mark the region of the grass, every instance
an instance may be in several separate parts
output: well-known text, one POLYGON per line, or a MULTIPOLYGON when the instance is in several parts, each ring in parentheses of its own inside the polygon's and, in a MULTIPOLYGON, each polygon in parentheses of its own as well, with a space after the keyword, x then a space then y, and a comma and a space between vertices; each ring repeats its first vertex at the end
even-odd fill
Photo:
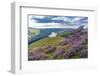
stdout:
POLYGON ((60 41, 64 39, 63 37, 58 36, 56 37, 48 38, 44 38, 35 42, 34 42, 27 47, 30 49, 38 47, 43 47, 49 45, 55 46, 59 44, 60 41))
POLYGON ((80 54, 78 53, 74 56, 72 57, 76 59, 79 58, 80 58, 80 54))

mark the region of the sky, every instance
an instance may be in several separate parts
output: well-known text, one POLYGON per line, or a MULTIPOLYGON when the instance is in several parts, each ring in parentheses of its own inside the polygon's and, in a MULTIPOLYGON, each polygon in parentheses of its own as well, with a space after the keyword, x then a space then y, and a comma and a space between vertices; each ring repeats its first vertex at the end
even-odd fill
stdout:
POLYGON ((87 28, 88 24, 88 17, 78 16, 52 16, 38 15, 29 15, 29 25, 28 26, 32 28, 74 28, 75 29, 81 26, 84 26, 84 28, 87 28))

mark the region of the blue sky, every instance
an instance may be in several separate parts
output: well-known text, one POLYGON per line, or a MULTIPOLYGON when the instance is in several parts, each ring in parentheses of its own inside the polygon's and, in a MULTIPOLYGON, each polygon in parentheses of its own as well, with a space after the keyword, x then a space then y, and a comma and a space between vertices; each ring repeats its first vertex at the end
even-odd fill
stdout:
POLYGON ((35 15, 29 15, 29 27, 36 28, 79 28, 77 27, 82 26, 87 27, 88 23, 88 17, 78 16, 46 16, 40 15, 42 16, 38 15, 37 16, 35 15))

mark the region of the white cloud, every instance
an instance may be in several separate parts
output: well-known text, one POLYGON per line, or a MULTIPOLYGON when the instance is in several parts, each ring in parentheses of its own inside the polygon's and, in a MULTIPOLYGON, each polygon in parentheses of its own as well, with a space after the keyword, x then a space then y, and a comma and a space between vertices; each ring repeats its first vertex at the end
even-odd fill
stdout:
POLYGON ((39 22, 38 21, 34 19, 30 21, 32 22, 33 23, 39 22))
POLYGON ((48 37, 56 37, 57 35, 57 33, 56 32, 52 32, 48 37))
POLYGON ((34 17, 30 16, 29 16, 29 23, 35 23, 39 21, 36 20, 32 18, 34 17))
POLYGON ((88 19, 85 19, 84 22, 88 23, 88 19))
POLYGON ((78 21, 84 18, 82 17, 77 17, 72 20, 73 23, 78 21))
POLYGON ((67 25, 58 23, 29 23, 29 27, 36 28, 71 28, 75 29, 79 27, 79 26, 74 25, 76 26, 67 25))
POLYGON ((34 19, 32 20, 29 19, 29 27, 32 27, 35 23, 36 25, 38 21, 34 19))
POLYGON ((71 22, 71 19, 66 17, 55 17, 51 19, 54 20, 61 20, 69 22, 71 22))
POLYGON ((77 25, 86 27, 87 25, 88 27, 88 24, 87 21, 88 23, 87 18, 83 23, 79 21, 85 17, 78 17, 73 19, 71 24, 76 26, 77 25), (84 23, 85 22, 87 23, 84 23))
POLYGON ((46 17, 47 16, 32 16, 32 18, 37 18, 42 19, 46 17))
POLYGON ((62 25, 59 23, 53 23, 55 22, 49 23, 36 23, 31 21, 33 20, 30 20, 29 23, 29 27, 36 28, 44 28, 55 27, 56 28, 57 27, 62 25))

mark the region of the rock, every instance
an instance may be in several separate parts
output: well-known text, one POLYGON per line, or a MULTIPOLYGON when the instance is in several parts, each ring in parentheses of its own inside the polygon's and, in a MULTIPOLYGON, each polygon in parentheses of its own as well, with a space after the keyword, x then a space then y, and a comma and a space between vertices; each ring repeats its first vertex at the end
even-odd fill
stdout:
POLYGON ((62 41, 58 44, 61 45, 67 45, 68 43, 68 41, 66 40, 62 41))
POLYGON ((32 51, 34 52, 32 53, 36 52, 34 53, 39 53, 44 52, 44 49, 42 48, 38 48, 32 51))
POLYGON ((53 58, 55 59, 63 56, 65 52, 63 48, 59 48, 55 50, 57 51, 54 52, 53 58))
POLYGON ((79 43, 80 44, 77 43, 73 45, 72 48, 73 50, 77 52, 81 50, 82 49, 82 45, 79 43))
POLYGON ((28 60, 44 60, 48 58, 48 56, 47 55, 43 53, 38 53, 40 54, 33 55, 28 57, 28 60))
POLYGON ((64 58, 66 59, 70 58, 76 54, 77 53, 76 49, 73 48, 69 50, 64 54, 64 58))
POLYGON ((45 49, 46 49, 45 53, 49 53, 55 51, 56 47, 48 45, 45 49))
POLYGON ((87 49, 82 49, 79 53, 81 58, 87 58, 88 57, 88 53, 87 49))

